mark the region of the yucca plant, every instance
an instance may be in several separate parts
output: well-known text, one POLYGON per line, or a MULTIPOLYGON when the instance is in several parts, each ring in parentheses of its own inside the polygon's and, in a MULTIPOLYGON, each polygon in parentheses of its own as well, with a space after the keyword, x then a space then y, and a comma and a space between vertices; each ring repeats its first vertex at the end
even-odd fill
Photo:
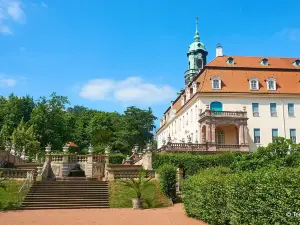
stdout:
POLYGON ((146 188, 151 185, 150 180, 151 182, 152 178, 145 178, 146 176, 146 172, 145 170, 141 170, 138 174, 138 178, 131 178, 128 180, 122 180, 122 181, 125 185, 126 186, 134 190, 137 198, 132 199, 133 209, 141 209, 143 208, 142 191, 146 188))
POLYGON ((1 188, 5 190, 6 190, 6 187, 4 183, 5 179, 3 178, 1 178, 2 177, 2 173, 4 172, 0 173, 0 187, 1 188))

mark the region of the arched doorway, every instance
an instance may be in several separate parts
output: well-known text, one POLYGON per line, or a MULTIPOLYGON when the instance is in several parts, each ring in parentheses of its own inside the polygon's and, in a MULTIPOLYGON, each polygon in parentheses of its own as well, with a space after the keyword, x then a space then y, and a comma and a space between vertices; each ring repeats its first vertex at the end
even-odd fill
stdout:
POLYGON ((218 111, 222 111, 223 110, 222 103, 217 101, 215 101, 211 103, 210 106, 210 110, 218 111))
POLYGON ((217 128, 216 131, 216 144, 225 144, 225 134, 223 130, 219 128, 217 128))

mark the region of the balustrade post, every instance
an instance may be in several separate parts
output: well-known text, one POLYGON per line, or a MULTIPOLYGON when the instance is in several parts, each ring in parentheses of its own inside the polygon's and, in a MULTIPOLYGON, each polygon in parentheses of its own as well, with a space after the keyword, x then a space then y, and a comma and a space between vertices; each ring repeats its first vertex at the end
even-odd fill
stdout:
POLYGON ((244 125, 242 124, 240 124, 239 129, 239 143, 237 144, 242 145, 244 144, 244 134, 243 136, 244 132, 244 125))
POLYGON ((86 177, 92 178, 93 176, 93 157, 92 152, 93 154, 93 148, 91 144, 90 145, 88 149, 89 155, 87 156, 87 160, 85 164, 85 173, 86 177))
MULTIPOLYGON (((109 156, 111 151, 111 147, 109 146, 108 145, 105 149, 105 164, 104 169, 105 175, 104 173, 105 179, 105 180, 109 180, 110 179, 109 175, 110 176, 108 171, 109 165, 109 156)), ((113 177, 112 179, 114 179, 113 177)))
POLYGON ((69 150, 69 146, 70 145, 66 144, 65 145, 63 148, 63 153, 64 153, 62 157, 62 177, 67 177, 70 171, 69 170, 69 157, 70 155, 68 154, 69 150))

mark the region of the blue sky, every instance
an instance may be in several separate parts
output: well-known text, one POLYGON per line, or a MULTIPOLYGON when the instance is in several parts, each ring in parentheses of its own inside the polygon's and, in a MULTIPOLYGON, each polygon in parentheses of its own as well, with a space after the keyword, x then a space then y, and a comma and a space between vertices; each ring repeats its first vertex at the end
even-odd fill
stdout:
POLYGON ((186 55, 188 45, 192 43, 195 30, 195 17, 199 16, 199 29, 201 40, 206 46, 209 53, 208 62, 215 57, 215 46, 220 41, 226 55, 274 56, 289 57, 300 57, 300 1, 290 0, 286 2, 266 0, 239 1, 235 0, 227 1, 220 0, 210 1, 191 0, 187 1, 151 0, 116 0, 112 1, 96 0, 47 0, 43 1, 15 0, 0 0, 0 95, 6 96, 13 92, 17 95, 48 96, 53 92, 69 97, 71 103, 102 110, 122 112, 129 104, 144 108, 151 107, 159 118, 184 84, 183 74, 188 65, 186 55))

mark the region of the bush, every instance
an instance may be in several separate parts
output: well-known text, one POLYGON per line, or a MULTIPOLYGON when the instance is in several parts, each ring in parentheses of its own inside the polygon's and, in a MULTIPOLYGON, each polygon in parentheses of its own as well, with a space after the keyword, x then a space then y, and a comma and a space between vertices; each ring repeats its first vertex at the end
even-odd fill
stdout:
POLYGON ((123 160, 126 159, 126 156, 120 153, 113 153, 109 155, 109 163, 112 164, 122 164, 123 160))
POLYGON ((284 168, 280 169, 274 168, 268 168, 251 172, 231 173, 230 171, 222 169, 209 169, 189 178, 184 184, 183 189, 183 200, 186 212, 189 216, 201 219, 212 225, 224 225, 228 224, 237 225, 260 224, 298 224, 299 218, 295 216, 286 216, 289 213, 299 212, 300 204, 300 177, 298 176, 300 168, 284 168))
POLYGON ((196 173, 200 170, 204 168, 219 166, 230 166, 236 159, 241 157, 241 153, 227 153, 212 155, 194 155, 187 153, 173 153, 175 154, 167 153, 157 153, 159 154, 154 154, 153 159, 153 168, 156 169, 165 164, 170 164, 178 168, 183 168, 185 175, 185 177, 196 173))
POLYGON ((160 185, 161 191, 174 202, 176 199, 176 169, 173 165, 167 164, 165 164, 158 169, 158 175, 159 173, 158 181, 160 185))

